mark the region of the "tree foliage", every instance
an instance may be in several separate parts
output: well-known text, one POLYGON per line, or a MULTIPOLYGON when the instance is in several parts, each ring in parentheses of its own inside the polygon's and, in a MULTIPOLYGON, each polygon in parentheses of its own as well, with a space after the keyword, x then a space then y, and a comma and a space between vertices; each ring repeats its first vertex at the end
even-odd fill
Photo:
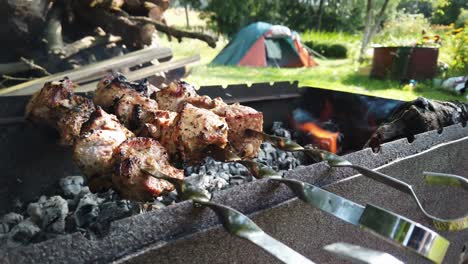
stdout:
POLYGON ((468 8, 468 1, 464 0, 436 0, 436 7, 433 14, 432 21, 433 24, 439 24, 448 25, 455 22, 459 16, 463 8, 466 9, 468 8))
POLYGON ((203 11, 215 29, 220 32, 229 35, 233 35, 241 28, 252 22, 261 21, 277 24, 282 24, 299 31, 304 31, 312 29, 316 29, 328 31, 340 31, 353 32, 360 31, 363 27, 363 21, 365 4, 365 0, 290 0, 286 1, 280 0, 246 0, 242 1, 234 0, 209 0, 203 11))

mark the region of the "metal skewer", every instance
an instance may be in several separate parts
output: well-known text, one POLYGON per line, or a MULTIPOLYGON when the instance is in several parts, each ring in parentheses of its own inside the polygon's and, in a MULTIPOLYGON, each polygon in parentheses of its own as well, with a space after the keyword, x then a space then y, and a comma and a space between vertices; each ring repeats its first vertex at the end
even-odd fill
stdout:
MULTIPOLYGON (((407 183, 382 173, 361 166, 355 165, 343 158, 335 154, 322 150, 310 148, 305 148, 290 139, 269 135, 264 133, 252 130, 248 130, 245 132, 254 135, 260 136, 266 141, 285 151, 299 151, 304 152, 316 159, 327 162, 330 167, 348 167, 356 170, 363 175, 367 177, 410 195, 411 195, 422 213, 433 222, 434 227, 438 230, 449 231, 458 231, 468 228, 468 215, 459 218, 449 219, 440 218, 432 215, 425 210, 411 185, 407 183)), ((456 175, 427 173, 425 178, 428 183, 433 184, 461 187, 468 190, 468 180, 456 175)))
POLYGON ((218 216, 226 230, 233 235, 247 240, 260 247, 265 251, 284 263, 307 263, 312 264, 314 263, 282 243, 267 234, 250 219, 235 209, 222 205, 210 202, 196 200, 193 200, 195 204, 200 204, 208 207, 214 211, 218 216))
POLYGON ((284 183, 303 201, 344 221, 368 231, 396 245, 401 246, 420 255, 429 260, 435 263, 442 263, 450 243, 448 240, 426 227, 416 222, 384 209, 371 204, 361 205, 313 185, 298 180, 282 178, 270 178, 270 181, 284 183))
POLYGON ((215 203, 210 201, 212 196, 208 191, 195 185, 191 184, 184 180, 172 178, 160 172, 152 173, 145 170, 141 170, 145 173, 157 179, 163 179, 168 181, 175 185, 180 198, 184 200, 192 200, 195 205, 200 205, 205 206, 211 209, 216 213, 225 229, 231 234, 240 238, 248 240, 276 258, 284 263, 289 264, 303 263, 306 264, 314 264, 314 263, 295 251, 266 233, 249 218, 238 211, 227 206, 215 203))
MULTIPOLYGON (((367 230, 376 235, 414 252, 436 263, 441 263, 449 246, 449 242, 440 235, 416 222, 389 211, 369 204, 365 206, 358 204, 332 193, 310 184, 296 180, 283 178, 270 168, 263 174, 258 174, 259 170, 258 167, 266 166, 254 161, 249 161, 250 167, 252 173, 256 178, 268 178, 272 181, 277 181, 287 184, 299 198, 309 204, 349 223, 367 230)), ((216 158, 223 161, 240 162, 242 159, 230 150, 213 147, 208 153, 216 158)), ((323 157, 343 165, 350 163, 331 153, 319 152, 323 157)), ((292 142, 282 146, 291 146, 297 149, 304 149, 296 143, 292 142)))

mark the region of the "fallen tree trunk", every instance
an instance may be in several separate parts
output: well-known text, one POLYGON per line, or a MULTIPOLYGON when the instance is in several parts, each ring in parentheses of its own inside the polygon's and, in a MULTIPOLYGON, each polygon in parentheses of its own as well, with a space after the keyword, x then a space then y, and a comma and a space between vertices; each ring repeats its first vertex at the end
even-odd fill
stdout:
POLYGON ((379 126, 366 144, 366 147, 378 148, 380 144, 402 138, 410 138, 417 134, 433 130, 442 130, 444 127, 458 123, 466 123, 468 119, 468 104, 459 102, 451 102, 431 100, 423 98, 417 98, 416 100, 406 103, 394 110, 387 122, 379 126))

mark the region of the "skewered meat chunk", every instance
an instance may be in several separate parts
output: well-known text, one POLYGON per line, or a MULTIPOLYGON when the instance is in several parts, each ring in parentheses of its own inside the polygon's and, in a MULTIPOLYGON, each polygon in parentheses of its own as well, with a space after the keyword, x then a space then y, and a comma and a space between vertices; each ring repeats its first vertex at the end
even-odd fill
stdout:
POLYGON ((145 115, 145 117, 143 121, 144 125, 142 127, 139 131, 138 136, 149 137, 160 140, 163 134, 163 131, 167 131, 169 133, 172 126, 176 117, 177 117, 177 113, 168 111, 160 110, 149 112, 145 115))
POLYGON ((195 88, 191 85, 185 82, 171 82, 168 87, 156 92, 154 96, 158 103, 159 109, 168 111, 179 112, 181 106, 185 103, 189 103, 196 107, 208 109, 214 108, 225 104, 221 98, 216 98, 212 99, 207 96, 202 96, 198 95, 195 88))
POLYGON ((224 118, 217 115, 209 110, 195 107, 191 104, 185 103, 182 107, 171 128, 164 131, 161 140, 162 145, 172 154, 178 153, 181 158, 185 161, 200 161, 205 155, 204 151, 208 145, 215 145, 224 148, 228 142, 227 136, 228 132, 228 126, 224 118))
POLYGON ((261 138, 253 136, 249 137, 245 136, 245 129, 251 129, 257 131, 263 131, 263 114, 250 107, 237 104, 228 105, 222 106, 212 109, 213 112, 220 116, 225 118, 229 128, 228 138, 230 145, 241 157, 248 158, 253 158, 257 156, 262 142, 261 138))
POLYGON ((45 83, 44 87, 33 95, 31 99, 28 103, 26 107, 26 118, 32 121, 40 123, 45 123, 53 127, 56 127, 56 122, 59 117, 58 115, 57 108, 61 105, 67 105, 69 104, 68 100, 72 97, 74 92, 74 88, 72 82, 67 78, 62 79, 64 80, 59 81, 49 82, 45 83))
POLYGON ((116 102, 114 106, 114 110, 115 114, 123 125, 132 130, 139 128, 150 113, 158 110, 158 106, 156 101, 152 99, 143 96, 135 91, 128 91, 130 92, 124 95, 116 102))
POLYGON ((96 111, 92 113, 90 118, 87 122, 83 124, 80 137, 75 142, 73 157, 77 164, 81 169, 84 175, 87 176, 91 190, 96 191, 110 187, 111 181, 110 177, 113 166, 111 162, 112 154, 115 148, 128 138, 133 137, 133 133, 120 124, 115 116, 107 113, 98 106, 96 111))
POLYGON ((74 145, 75 140, 79 138, 82 125, 90 118, 91 114, 95 111, 95 107, 92 100, 82 96, 74 95, 70 101, 70 104, 66 106, 63 104, 60 111, 61 113, 56 125, 60 135, 60 141, 62 145, 74 145))
POLYGON ((161 144, 155 140, 150 138, 136 137, 125 141, 114 151, 113 162, 116 165, 113 173, 112 180, 114 186, 121 196, 128 199, 143 201, 147 201, 154 197, 158 196, 164 193, 174 190, 174 186, 167 181, 153 178, 144 171, 154 174, 158 172, 162 173, 174 178, 183 179, 183 171, 176 168, 170 165, 167 152, 161 144))
POLYGON ((97 86, 94 97, 94 103, 108 110, 116 101, 125 95, 134 91, 145 97, 149 97, 158 90, 158 89, 150 84, 145 80, 139 83, 133 82, 129 82, 126 77, 119 73, 114 73, 107 76, 100 81, 97 86))
POLYGON ((212 99, 210 97, 206 96, 197 96, 195 97, 191 97, 186 99, 185 102, 189 103, 197 107, 207 109, 211 109, 219 107, 226 106, 227 104, 219 97, 212 99))
POLYGON ((174 82, 170 83, 168 87, 162 89, 155 94, 155 98, 158 103, 158 105, 161 110, 165 110, 175 112, 179 111, 179 105, 187 99, 187 98, 196 97, 198 96, 194 87, 186 82, 178 81, 180 82, 174 82))

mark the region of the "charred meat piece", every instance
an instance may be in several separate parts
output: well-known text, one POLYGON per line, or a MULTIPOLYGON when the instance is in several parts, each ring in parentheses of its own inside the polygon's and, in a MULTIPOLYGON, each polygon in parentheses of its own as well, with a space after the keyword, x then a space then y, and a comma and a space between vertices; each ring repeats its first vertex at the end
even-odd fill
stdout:
POLYGON ((82 125, 87 121, 88 121, 91 115, 95 111, 95 107, 92 101, 85 97, 74 95, 70 101, 70 105, 62 105, 60 109, 60 116, 56 124, 57 129, 60 135, 60 141, 62 145, 74 145, 75 140, 79 138, 82 125))
POLYGON ((263 131, 263 114, 250 107, 237 104, 228 105, 222 106, 212 109, 213 112, 222 117, 224 117, 229 127, 229 131, 228 138, 230 145, 236 153, 237 152, 241 157, 248 158, 253 158, 257 156, 262 142, 260 138, 253 136, 248 137, 244 134, 246 129, 251 129, 257 131, 263 131))
POLYGON ((145 124, 139 129, 138 135, 144 137, 150 137, 155 139, 160 140, 163 134, 163 130, 169 133, 172 126, 176 117, 178 113, 162 110, 155 111, 146 113, 143 123, 145 124))
POLYGON ((154 112, 158 110, 158 106, 156 101, 147 97, 142 96, 142 95, 135 91, 130 91, 124 95, 116 102, 114 106, 114 110, 115 114, 123 125, 132 130, 134 130, 142 126, 143 123, 147 118, 150 112, 154 112))
POLYGON ((74 87, 72 83, 68 78, 64 78, 63 80, 59 81, 49 82, 45 83, 44 87, 33 95, 31 99, 26 107, 26 118, 31 121, 41 123, 45 123, 55 128, 56 127, 56 123, 59 117, 57 110, 58 107, 62 105, 68 105, 71 103, 69 101, 73 95, 74 91, 74 87))
POLYGON ((75 142, 73 157, 77 164, 81 169, 84 175, 87 176, 91 191, 97 191, 104 190, 110 187, 111 183, 111 174, 113 166, 111 160, 112 155, 115 148, 128 138, 133 137, 133 133, 120 124, 115 116, 107 113, 99 107, 92 113, 90 118, 87 122, 83 124, 80 137, 75 142))
POLYGON ((183 179, 183 171, 175 168, 170 165, 167 152, 161 144, 155 140, 150 138, 137 137, 125 141, 114 151, 113 160, 115 167, 112 177, 113 186, 119 193, 124 198, 140 201, 147 201, 164 193, 174 190, 174 186, 165 180, 156 179, 145 173, 144 171, 154 174, 158 172, 162 173, 174 178, 183 179))
POLYGON ((185 82, 171 82, 168 87, 158 91, 154 97, 158 103, 159 109, 164 110, 175 112, 179 112, 184 103, 189 103, 197 107, 201 108, 210 109, 224 105, 225 104, 220 97, 212 99, 207 96, 202 96, 198 95, 195 88, 191 85, 185 82))
POLYGON ((172 154, 178 153, 182 160, 194 162, 198 161, 205 157, 205 153, 204 152, 207 146, 214 145, 224 148, 228 142, 227 133, 228 135, 228 126, 224 118, 217 115, 209 110, 195 107, 191 104, 185 103, 182 107, 171 128, 163 132, 161 139, 162 145, 172 154))
POLYGON ((100 81, 97 86, 94 97, 94 103, 102 107, 107 110, 112 106, 115 102, 126 94, 130 93, 130 91, 134 91, 145 97, 149 97, 158 90, 158 89, 150 84, 145 80, 139 83, 133 82, 128 81, 125 76, 119 73, 114 73, 107 76, 100 81))
POLYGON ((185 102, 189 103, 197 107, 207 109, 211 109, 219 107, 226 106, 227 104, 219 97, 212 99, 210 97, 206 96, 197 96, 195 97, 191 97, 186 99, 185 102))
POLYGON ((179 105, 183 102, 189 98, 198 97, 195 88, 191 85, 185 82, 180 81, 178 82, 174 82, 170 83, 168 87, 162 89, 155 94, 155 98, 158 103, 158 105, 161 110, 165 110, 175 112, 179 111, 179 105))

